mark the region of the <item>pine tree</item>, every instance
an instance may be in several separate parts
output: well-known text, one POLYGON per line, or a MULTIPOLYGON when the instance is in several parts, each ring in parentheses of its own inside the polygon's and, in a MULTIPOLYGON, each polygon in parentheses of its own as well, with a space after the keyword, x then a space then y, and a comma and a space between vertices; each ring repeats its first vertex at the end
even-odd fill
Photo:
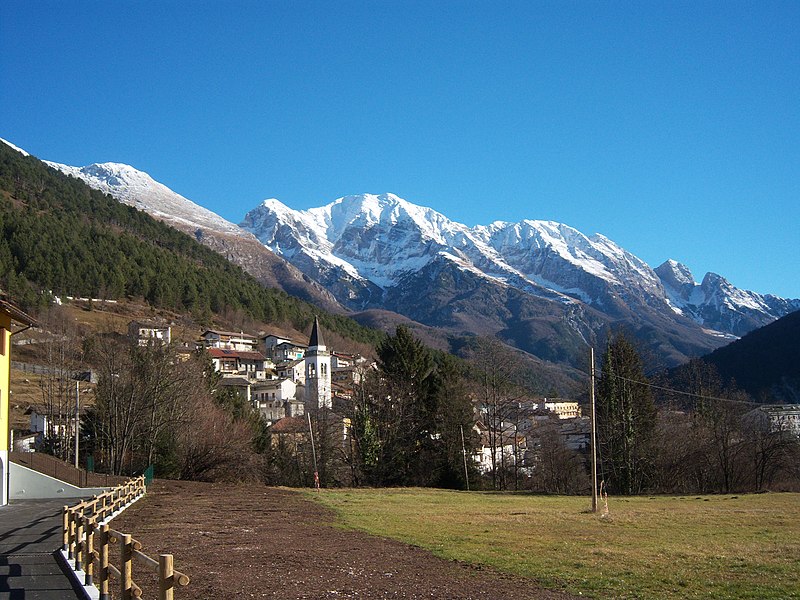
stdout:
POLYGON ((652 442, 656 413, 648 381, 644 373, 641 359, 633 345, 622 335, 616 335, 609 343, 603 358, 602 374, 598 386, 597 411, 597 428, 599 440, 601 472, 610 490, 616 493, 630 495, 642 492, 648 483, 651 472, 652 458, 652 442))

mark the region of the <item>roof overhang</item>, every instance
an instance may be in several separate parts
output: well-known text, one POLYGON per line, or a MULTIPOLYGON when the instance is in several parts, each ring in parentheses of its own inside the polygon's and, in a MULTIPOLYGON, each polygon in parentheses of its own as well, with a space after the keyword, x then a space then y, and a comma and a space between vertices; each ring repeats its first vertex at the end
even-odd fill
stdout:
POLYGON ((4 312, 10 316, 12 323, 16 323, 23 326, 23 328, 16 331, 11 332, 12 336, 33 327, 39 326, 37 322, 14 304, 13 303, 2 298, 0 298, 0 311, 4 312))

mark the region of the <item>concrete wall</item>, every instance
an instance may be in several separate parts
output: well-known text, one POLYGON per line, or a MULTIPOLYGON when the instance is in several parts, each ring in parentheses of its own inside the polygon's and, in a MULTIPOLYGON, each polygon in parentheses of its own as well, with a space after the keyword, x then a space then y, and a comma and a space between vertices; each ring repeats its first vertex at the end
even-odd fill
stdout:
POLYGON ((40 473, 18 464, 11 462, 9 466, 9 500, 31 499, 76 498, 89 497, 103 492, 111 488, 80 488, 40 473))

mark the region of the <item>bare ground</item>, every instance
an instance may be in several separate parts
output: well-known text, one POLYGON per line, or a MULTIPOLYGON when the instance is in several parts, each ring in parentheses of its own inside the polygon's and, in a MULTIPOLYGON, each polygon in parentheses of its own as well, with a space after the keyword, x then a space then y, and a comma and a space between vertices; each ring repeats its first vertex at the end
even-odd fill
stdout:
MULTIPOLYGON (((256 485, 230 486, 192 482, 159 481, 150 487, 146 496, 113 521, 112 528, 131 534, 143 544, 143 551, 153 557, 162 552, 174 554, 175 568, 191 576, 190 586, 177 590, 175 598, 206 598, 210 599, 255 598, 305 599, 318 598, 487 599, 524 599, 561 600, 574 597, 567 594, 540 589, 532 581, 461 563, 441 559, 424 550, 394 541, 336 527, 334 513, 296 492, 256 485)), ((141 567, 134 565, 134 580, 141 581, 146 597, 150 595, 141 567)))

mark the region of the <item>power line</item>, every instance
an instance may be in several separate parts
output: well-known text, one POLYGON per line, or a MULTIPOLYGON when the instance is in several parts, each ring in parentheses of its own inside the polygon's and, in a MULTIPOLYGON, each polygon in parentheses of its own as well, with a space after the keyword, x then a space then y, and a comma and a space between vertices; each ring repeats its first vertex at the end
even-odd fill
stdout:
MULTIPOLYGON (((665 387, 656 385, 649 382, 645 382, 624 377, 620 375, 610 374, 610 376, 619 379, 632 383, 634 383, 662 391, 691 397, 699 399, 709 400, 756 406, 762 406, 765 404, 752 401, 738 400, 727 398, 703 395, 665 387)), ((588 376, 589 374, 579 369, 578 371, 588 376)))
POLYGON ((639 381, 613 374, 611 376, 628 382, 635 383, 655 389, 666 392, 684 395, 700 399, 710 400, 750 405, 761 405, 755 401, 735 400, 734 399, 709 396, 678 390, 656 385, 648 382, 639 381))

